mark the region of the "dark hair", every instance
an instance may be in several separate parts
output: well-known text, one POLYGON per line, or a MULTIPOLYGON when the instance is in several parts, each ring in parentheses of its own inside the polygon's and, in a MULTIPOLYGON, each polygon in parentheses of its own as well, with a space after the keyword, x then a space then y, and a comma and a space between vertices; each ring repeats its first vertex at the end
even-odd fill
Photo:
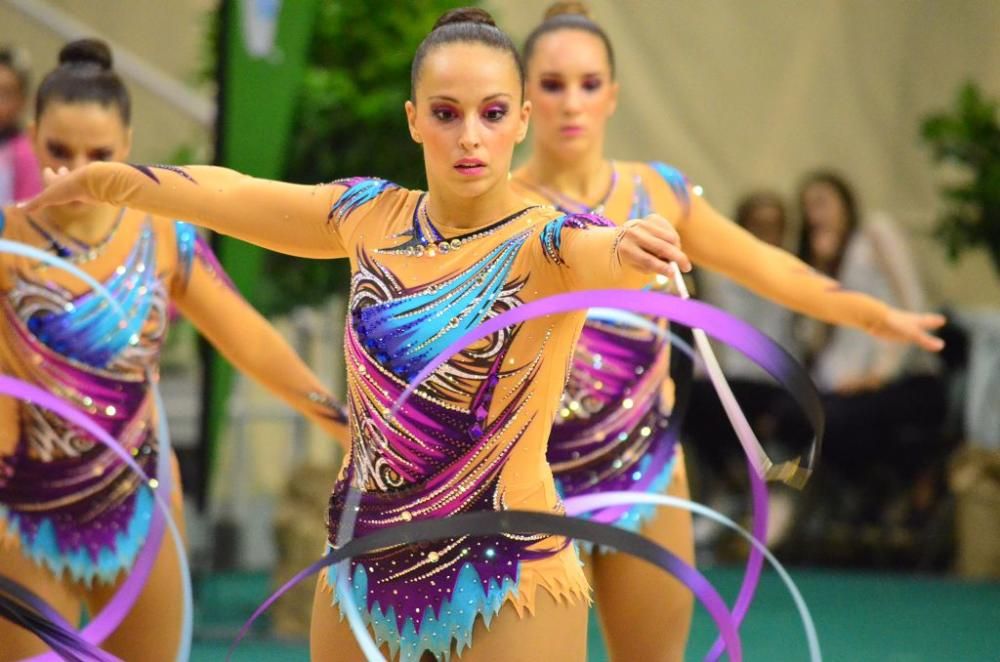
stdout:
POLYGON ((750 218, 754 211, 762 207, 773 207, 778 209, 781 213, 782 223, 786 223, 786 210, 784 202, 779 194, 771 191, 762 190, 754 192, 747 195, 741 199, 737 206, 734 220, 742 227, 746 228, 750 218))
POLYGON ((808 264, 813 264, 813 258, 810 238, 811 230, 805 210, 804 197, 806 190, 813 185, 822 184, 830 186, 841 200, 844 207, 846 218, 846 227, 844 238, 833 265, 833 274, 838 270, 846 248, 847 240, 855 231, 859 225, 858 210, 856 198, 850 186, 844 178, 835 172, 826 170, 820 170, 808 174, 802 181, 798 190, 798 201, 802 224, 798 254, 800 258, 808 264))
POLYGON ((415 100, 415 91, 423 61, 434 48, 452 43, 479 43, 509 53, 515 62, 523 95, 524 79, 524 68, 516 47, 508 35, 497 27, 491 15, 483 9, 470 7, 448 10, 438 18, 434 26, 418 47, 413 59, 411 69, 411 100, 415 100))
POLYGON ((131 99, 125 84, 112 68, 113 60, 110 48, 102 41, 94 39, 81 39, 66 44, 59 53, 59 65, 47 74, 39 86, 36 97, 35 116, 37 120, 51 102, 57 101, 70 104, 93 102, 106 107, 113 105, 117 108, 125 125, 130 125, 131 115, 131 99))
POLYGON ((610 68, 612 78, 615 78, 615 60, 613 48, 609 38, 603 29, 591 19, 589 10, 583 2, 554 2, 547 10, 541 23, 530 33, 525 42, 522 52, 522 56, 525 66, 529 62, 538 40, 546 34, 560 30, 579 30, 598 36, 604 44, 610 68))
POLYGON ((28 92, 29 84, 29 73, 27 64, 24 60, 25 56, 23 52, 14 47, 8 46, 0 46, 0 67, 5 67, 13 72, 18 82, 22 94, 26 96, 28 92))

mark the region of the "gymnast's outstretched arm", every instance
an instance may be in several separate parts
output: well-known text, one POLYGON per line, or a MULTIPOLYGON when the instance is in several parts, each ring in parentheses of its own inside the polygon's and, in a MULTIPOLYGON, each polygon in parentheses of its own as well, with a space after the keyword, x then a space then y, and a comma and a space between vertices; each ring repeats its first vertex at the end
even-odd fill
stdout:
POLYGON ((854 327, 887 340, 914 343, 929 351, 939 351, 943 346, 943 341, 927 333, 945 324, 942 315, 913 313, 896 309, 866 294, 846 290, 835 280, 817 272, 793 255, 759 240, 739 226, 721 215, 699 196, 693 196, 691 211, 677 226, 683 250, 687 252, 695 263, 721 273, 760 295, 801 313, 830 323, 854 327))
POLYGON ((124 206, 171 218, 179 218, 278 252, 313 258, 347 257, 347 252, 331 214, 334 205, 347 188, 337 184, 308 186, 255 178, 225 168, 209 166, 138 166, 122 163, 92 163, 71 173, 62 168, 58 174, 46 169, 47 189, 22 206, 29 212, 45 207, 75 202, 124 206))

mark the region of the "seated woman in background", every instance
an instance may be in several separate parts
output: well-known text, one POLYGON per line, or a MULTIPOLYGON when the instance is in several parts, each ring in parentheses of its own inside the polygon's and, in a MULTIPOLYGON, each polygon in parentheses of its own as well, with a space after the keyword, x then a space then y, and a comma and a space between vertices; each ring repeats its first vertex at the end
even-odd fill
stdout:
MULTIPOLYGON (((944 453, 941 431, 946 411, 943 385, 936 359, 925 353, 911 352, 858 332, 801 319, 796 328, 815 382, 825 395, 827 434, 823 455, 829 469, 863 485, 878 486, 878 490, 891 490, 927 476, 926 468, 935 466, 944 453)), ((870 294, 904 310, 922 310, 926 308, 925 294, 908 245, 887 214, 872 214, 862 223, 854 194, 846 181, 834 173, 819 171, 806 176, 798 192, 802 223, 799 256, 816 270, 838 279, 845 288, 870 294)), ((884 521, 884 493, 858 501, 865 512, 853 514, 866 519, 874 517, 884 521)), ((803 434, 789 429, 785 434, 803 434)))

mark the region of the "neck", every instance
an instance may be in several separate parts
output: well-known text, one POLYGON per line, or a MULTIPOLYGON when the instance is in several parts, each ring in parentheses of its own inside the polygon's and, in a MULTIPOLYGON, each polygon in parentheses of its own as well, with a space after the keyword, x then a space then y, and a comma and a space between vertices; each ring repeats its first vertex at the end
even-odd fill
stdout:
POLYGON ((103 241, 113 229, 121 209, 105 205, 78 207, 68 205, 66 206, 49 208, 39 213, 40 218, 47 224, 65 234, 87 244, 93 245, 103 241))
POLYGON ((436 186, 431 181, 428 188, 427 213, 435 224, 460 229, 473 229, 487 225, 523 208, 527 205, 512 191, 506 179, 482 195, 472 197, 461 197, 448 192, 444 187, 436 186))
POLYGON ((535 148, 520 175, 531 184, 552 190, 571 199, 591 206, 598 203, 607 192, 612 172, 612 164, 604 158, 602 144, 599 143, 581 155, 569 155, 563 152, 544 148, 536 143, 535 148))

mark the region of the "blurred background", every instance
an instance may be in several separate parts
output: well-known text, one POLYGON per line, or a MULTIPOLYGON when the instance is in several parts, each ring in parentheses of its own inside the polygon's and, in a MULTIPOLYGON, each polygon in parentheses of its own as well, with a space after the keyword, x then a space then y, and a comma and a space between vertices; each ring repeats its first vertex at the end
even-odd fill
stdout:
MULTIPOLYGON (((607 150, 622 159, 666 161, 684 171, 718 209, 772 243, 817 257, 810 195, 820 187, 855 198, 858 228, 837 235, 829 257, 842 279, 881 283, 876 293, 901 305, 946 311, 948 350, 933 361, 868 345, 862 338, 815 326, 767 306, 720 277, 695 273, 698 294, 764 328, 809 367, 826 400, 828 431, 821 470, 804 493, 773 493, 771 543, 803 589, 829 660, 995 659, 1000 648, 1000 101, 1000 3, 995 0, 813 0, 591 1, 589 7, 616 47, 621 95, 607 150)), ((411 53, 442 10, 468 2, 417 0, 360 3, 337 0, 1 0, 0 47, 12 48, 34 83, 55 64, 59 48, 74 37, 95 36, 108 41, 134 98, 134 163, 221 163, 255 175, 312 183, 349 175, 377 175, 422 188, 422 162, 404 127, 411 53)), ((319 556, 323 546, 326 499, 340 461, 333 444, 278 402, 229 370, 182 322, 173 329, 162 376, 173 440, 181 455, 197 602, 195 659, 220 659, 237 628, 272 588, 319 556)), ((341 333, 346 269, 264 253, 233 240, 213 238, 214 248, 244 295, 274 320, 320 377, 342 394, 341 333)), ((685 443, 696 498, 736 518, 745 518, 746 495, 739 450, 706 383, 697 380, 685 443)), ((768 574, 743 632, 748 660, 805 659, 805 645, 790 599, 768 574)), ((307 582, 269 612, 237 659, 303 659, 313 584, 307 582)), ((761 439, 776 447, 807 434, 763 376, 723 350, 724 364, 761 439)), ((726 596, 735 596, 745 550, 723 532, 697 523, 699 561, 726 596)), ((525 0, 482 2, 519 43, 541 18, 546 3, 525 0)), ((689 658, 699 659, 715 635, 707 615, 698 613, 689 658)), ((605 659, 595 629, 590 659, 605 659)))

